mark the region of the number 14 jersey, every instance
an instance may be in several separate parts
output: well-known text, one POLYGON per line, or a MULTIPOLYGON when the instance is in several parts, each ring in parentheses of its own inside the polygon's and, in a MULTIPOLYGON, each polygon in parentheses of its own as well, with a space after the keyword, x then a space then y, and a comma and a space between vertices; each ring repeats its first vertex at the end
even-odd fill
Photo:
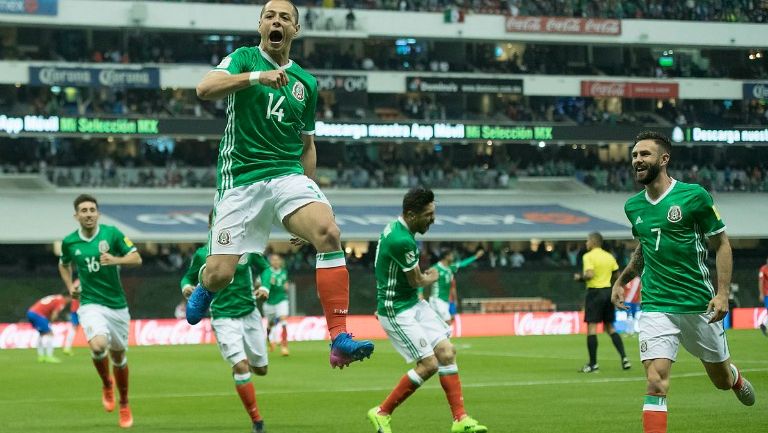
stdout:
POLYGON ((632 233, 641 244, 644 262, 641 278, 642 284, 642 311, 677 313, 704 313, 715 292, 706 263, 708 252, 705 238, 722 232, 726 229, 709 193, 699 185, 683 183, 673 179, 670 188, 654 202, 643 191, 628 199, 624 206, 625 213, 632 226, 632 233))

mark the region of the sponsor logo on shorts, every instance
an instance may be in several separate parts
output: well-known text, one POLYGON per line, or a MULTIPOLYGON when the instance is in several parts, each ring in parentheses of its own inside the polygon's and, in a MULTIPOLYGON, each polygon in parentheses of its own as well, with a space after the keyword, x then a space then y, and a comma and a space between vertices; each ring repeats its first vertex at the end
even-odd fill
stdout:
POLYGON ((641 342, 640 350, 643 354, 644 353, 646 352, 648 348, 647 346, 647 342, 643 341, 644 342, 641 342))
POLYGON ((669 208, 667 218, 669 222, 675 223, 679 222, 682 218, 682 212, 680 206, 674 205, 669 208))
POLYGON ((231 235, 229 231, 230 230, 223 230, 218 233, 217 239, 217 243, 223 246, 227 246, 231 244, 231 235))
POLYGON ((98 249, 100 253, 104 253, 108 252, 110 248, 108 242, 105 240, 101 240, 98 245, 98 249))
POLYGON ((297 101, 303 101, 305 96, 305 89, 302 83, 298 81, 293 85, 292 92, 292 94, 297 101))

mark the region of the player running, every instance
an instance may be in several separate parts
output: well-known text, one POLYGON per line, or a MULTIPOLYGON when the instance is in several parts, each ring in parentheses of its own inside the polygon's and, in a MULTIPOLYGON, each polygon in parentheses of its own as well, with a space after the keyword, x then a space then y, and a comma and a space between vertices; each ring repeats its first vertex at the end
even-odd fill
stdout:
MULTIPOLYGON (((237 266, 233 281, 224 289, 216 293, 210 307, 212 319, 211 324, 215 334, 221 355, 231 366, 236 390, 252 422, 252 433, 261 433, 265 432, 264 421, 258 409, 254 385, 251 381, 251 373, 261 376, 267 375, 268 356, 266 350, 266 341, 261 316, 255 304, 254 293, 254 275, 252 269, 256 269, 257 273, 268 266, 264 258, 257 254, 245 254, 237 266)), ((198 275, 208 256, 208 246, 204 245, 195 251, 189 267, 181 281, 182 295, 188 299, 198 282, 198 275)), ((260 289, 255 292, 256 297, 265 298, 269 295, 266 290, 260 289)), ((209 226, 212 218, 212 212, 209 216, 209 226)))
POLYGON ((441 252, 439 261, 431 267, 436 270, 438 274, 438 279, 431 285, 431 289, 429 297, 429 305, 434 309, 438 316, 450 326, 453 322, 453 318, 450 307, 451 300, 455 300, 457 296, 454 275, 460 269, 469 265, 484 255, 484 250, 477 251, 474 255, 458 262, 454 262, 455 258, 453 251, 449 250, 445 250, 441 252))
POLYGON ((731 361, 722 320, 727 315, 732 266, 732 254, 724 224, 709 194, 699 185, 683 183, 671 178, 667 172, 672 147, 669 138, 656 132, 646 131, 637 136, 632 153, 632 165, 636 181, 646 186, 645 190, 628 199, 624 207, 634 235, 639 242, 629 263, 613 287, 612 300, 617 307, 625 310, 623 285, 639 274, 642 281, 642 309, 639 338, 641 357, 646 372, 647 388, 643 409, 643 427, 645 433, 667 433, 667 399, 672 363, 676 360, 679 344, 701 361, 712 383, 720 390, 732 389, 741 403, 750 406, 755 404, 755 390, 731 361), (717 292, 712 284, 706 262, 708 253, 705 237, 716 252, 717 292))
POLYGON ((340 240, 340 233, 329 202, 313 180, 316 169, 316 150, 314 141, 315 115, 318 94, 316 79, 289 58, 291 45, 300 30, 298 9, 289 0, 274 0, 266 3, 260 14, 259 29, 261 40, 259 47, 242 47, 230 54, 197 85, 197 95, 204 100, 227 98, 227 125, 220 145, 214 219, 210 235, 209 255, 202 272, 201 282, 189 298, 186 312, 189 323, 195 324, 203 317, 215 293, 228 286, 233 277, 240 256, 249 252, 264 253, 273 222, 282 224, 288 232, 311 243, 317 251, 316 262, 317 287, 332 342, 329 362, 334 369, 371 356, 375 346, 369 341, 356 341, 345 331, 349 300, 349 277, 340 240))
POLYGON ((62 361, 53 355, 54 349, 54 336, 50 326, 50 322, 55 321, 61 312, 72 300, 72 296, 68 291, 67 293, 47 296, 39 300, 28 309, 26 315, 33 327, 40 333, 37 344, 38 362, 59 363, 62 361))
POLYGON ((391 433, 391 413, 427 380, 437 373, 453 414, 452 433, 465 432, 487 432, 487 428, 468 416, 464 408, 462 391, 455 356, 456 351, 449 339, 450 328, 430 307, 427 302, 418 298, 418 288, 429 286, 438 279, 438 271, 432 267, 422 274, 419 265, 420 252, 415 239, 415 233, 425 234, 435 219, 434 192, 423 188, 413 188, 403 198, 402 215, 387 225, 380 237, 376 252, 375 271, 377 286, 377 314, 381 325, 395 348, 409 363, 416 362, 416 366, 405 374, 394 389, 382 403, 368 411, 368 417, 379 433, 391 433))
POLYGON ((78 311, 92 355, 94 365, 102 381, 102 405, 107 412, 112 412, 115 407, 113 384, 109 371, 108 351, 112 360, 114 378, 120 395, 119 426, 127 429, 134 424, 128 398, 129 369, 125 353, 127 349, 130 317, 119 274, 120 266, 137 266, 143 262, 134 244, 116 227, 98 223, 99 215, 98 203, 93 196, 82 194, 74 200, 75 218, 81 227, 63 239, 59 267, 59 273, 70 293, 75 297, 78 293, 72 278, 73 264, 80 278, 79 298, 81 305, 78 311))
POLYGON ((289 350, 287 344, 288 337, 287 330, 287 317, 289 313, 289 302, 286 291, 287 281, 287 273, 284 267, 284 260, 279 254, 271 254, 269 258, 270 267, 265 268, 260 277, 261 287, 267 291, 269 295, 262 307, 267 321, 267 337, 272 351, 274 344, 273 345, 272 331, 276 326, 280 328, 280 334, 281 356, 289 356, 289 350))

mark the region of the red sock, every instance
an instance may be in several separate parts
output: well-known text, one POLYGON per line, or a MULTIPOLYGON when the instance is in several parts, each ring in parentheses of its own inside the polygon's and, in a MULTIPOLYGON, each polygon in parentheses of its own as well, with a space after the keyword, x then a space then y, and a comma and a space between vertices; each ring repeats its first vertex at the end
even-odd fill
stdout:
MULTIPOLYGON (((440 374, 440 382, 443 388, 452 412, 454 420, 458 421, 467 414, 466 413, 464 406, 460 380, 456 369, 454 373, 440 374)), ((441 366, 440 369, 445 368, 441 366)), ((455 365, 453 366, 455 370, 455 365)))
POLYGON ((129 371, 127 363, 121 367, 117 366, 113 366, 113 372, 115 379, 116 384, 119 392, 120 400, 120 404, 124 405, 128 404, 128 393, 129 371))
POLYGON ((643 408, 643 433, 667 433, 667 412, 666 395, 646 395, 643 408))
POLYGON ((259 412, 256 400, 255 389, 252 382, 248 381, 247 383, 240 384, 236 384, 236 389, 245 408, 253 422, 259 421, 263 420, 259 412))
POLYGON ((416 374, 414 370, 410 370, 407 374, 402 377, 394 389, 380 406, 380 411, 390 414, 412 394, 423 384, 423 380, 416 374))
POLYGON ((282 326, 281 339, 281 344, 283 347, 287 347, 288 338, 287 327, 288 326, 282 326))
POLYGON ((730 365, 732 373, 734 377, 734 384, 732 385, 732 389, 736 391, 740 391, 743 386, 743 380, 742 376, 740 372, 735 366, 735 365, 732 364, 730 365))
POLYGON ((112 387, 112 381, 110 377, 109 370, 109 360, 105 353, 104 357, 100 359, 93 358, 92 360, 95 367, 102 381, 104 387, 112 387))
POLYGON ((328 330, 332 340, 340 333, 346 332, 346 320, 349 302, 349 275, 344 260, 344 251, 339 251, 328 253, 317 253, 316 275, 318 295, 322 304, 327 323, 328 330))

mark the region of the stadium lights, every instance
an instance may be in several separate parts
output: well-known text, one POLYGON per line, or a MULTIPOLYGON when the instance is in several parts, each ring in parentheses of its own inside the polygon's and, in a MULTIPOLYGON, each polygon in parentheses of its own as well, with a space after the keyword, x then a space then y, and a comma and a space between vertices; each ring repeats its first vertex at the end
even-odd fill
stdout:
POLYGON ((538 147, 540 148, 544 148, 546 145, 547 144, 543 141, 539 141, 538 143, 538 147))

